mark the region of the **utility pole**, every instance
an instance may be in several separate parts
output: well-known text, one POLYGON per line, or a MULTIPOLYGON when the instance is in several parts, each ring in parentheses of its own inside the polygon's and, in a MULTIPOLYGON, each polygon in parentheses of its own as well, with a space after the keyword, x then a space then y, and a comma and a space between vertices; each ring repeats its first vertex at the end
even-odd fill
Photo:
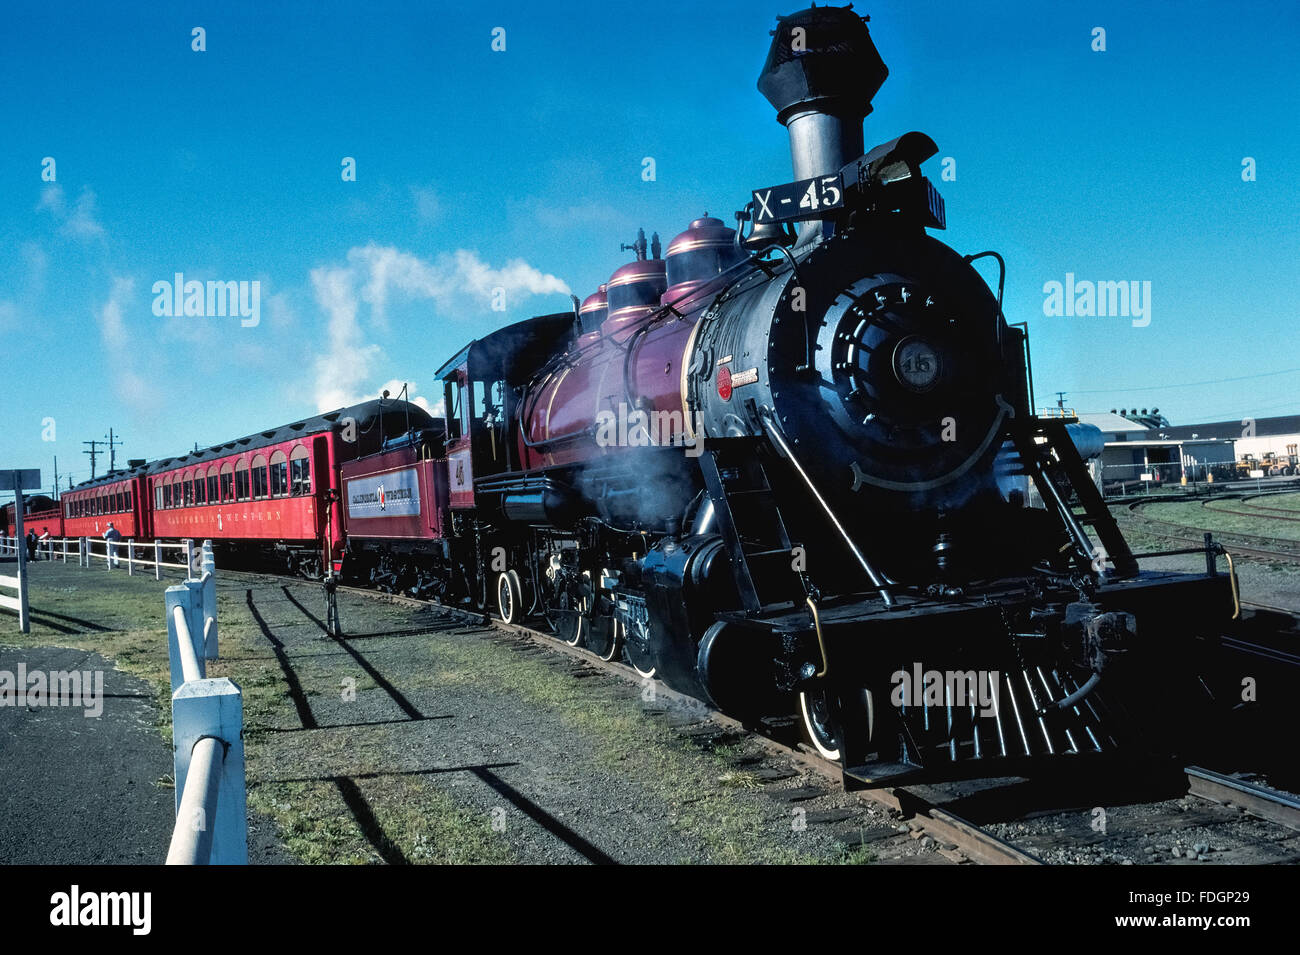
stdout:
POLYGON ((53 493, 53 497, 57 500, 59 495, 58 488, 59 483, 57 463, 57 455, 54 455, 54 472, 53 493))
POLYGON ((115 446, 123 443, 119 436, 115 439, 112 428, 111 427, 109 433, 106 439, 109 448, 110 458, 109 474, 115 470, 115 446))
POLYGON ((1064 411, 1064 400, 1067 393, 1062 391, 1056 392, 1058 403, 1058 409, 1064 411))
POLYGON ((90 451, 82 451, 90 456, 91 480, 95 479, 96 473, 96 458, 99 453, 96 447, 106 442, 91 440, 81 442, 90 446, 90 451))

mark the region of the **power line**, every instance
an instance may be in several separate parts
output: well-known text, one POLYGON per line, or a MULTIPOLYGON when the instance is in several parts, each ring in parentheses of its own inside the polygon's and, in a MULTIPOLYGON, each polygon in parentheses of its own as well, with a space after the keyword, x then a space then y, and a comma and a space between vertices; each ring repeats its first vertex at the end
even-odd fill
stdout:
POLYGON ((1200 386, 1250 380, 1267 377, 1271 377, 1300 372, 1300 367, 1286 370, 1242 376, 1167 385, 1132 388, 1120 386, 1113 388, 1093 390, 1076 390, 1073 394, 1112 394, 1155 391, 1179 388, 1200 386))

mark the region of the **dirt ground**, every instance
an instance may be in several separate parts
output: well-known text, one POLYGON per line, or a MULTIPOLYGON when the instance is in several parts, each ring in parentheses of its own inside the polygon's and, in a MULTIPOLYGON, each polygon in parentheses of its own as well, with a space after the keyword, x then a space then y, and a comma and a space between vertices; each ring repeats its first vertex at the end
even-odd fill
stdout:
MULTIPOLYGON (((326 611, 320 586, 251 575, 219 575, 220 660, 209 664, 208 676, 228 676, 244 694, 249 808, 254 832, 276 836, 256 850, 260 861, 512 863, 736 863, 897 861, 948 864, 943 847, 830 785, 703 721, 703 711, 670 701, 654 688, 587 669, 564 655, 441 617, 437 611, 344 594, 338 601, 347 639, 334 639, 320 625, 326 611)), ((65 647, 104 655, 124 671, 116 677, 133 688, 131 724, 157 726, 156 747, 145 745, 131 785, 147 793, 154 819, 141 836, 154 855, 133 847, 111 861, 156 861, 165 850, 173 790, 156 781, 170 772, 168 684, 162 589, 171 582, 40 562, 32 567, 33 633, 20 639, 9 616, 1 641, 27 648, 65 647)), ((61 828, 77 830, 75 786, 44 788, 50 806, 25 808, 26 829, 59 815, 61 828)), ((41 732, 24 716, 3 735, 3 746, 30 754, 43 745, 41 732)), ((49 772, 85 781, 87 760, 59 755, 49 772)), ((74 852, 58 861, 100 861, 74 852)))

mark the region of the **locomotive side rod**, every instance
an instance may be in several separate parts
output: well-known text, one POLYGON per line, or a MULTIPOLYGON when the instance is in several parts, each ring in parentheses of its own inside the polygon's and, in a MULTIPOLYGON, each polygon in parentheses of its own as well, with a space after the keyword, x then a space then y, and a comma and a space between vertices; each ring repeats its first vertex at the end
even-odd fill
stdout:
POLYGON ((795 455, 770 409, 762 408, 758 411, 770 436, 790 462, 805 484, 813 497, 821 507, 856 559, 881 597, 886 607, 893 607, 894 601, 884 581, 856 545, 795 455))

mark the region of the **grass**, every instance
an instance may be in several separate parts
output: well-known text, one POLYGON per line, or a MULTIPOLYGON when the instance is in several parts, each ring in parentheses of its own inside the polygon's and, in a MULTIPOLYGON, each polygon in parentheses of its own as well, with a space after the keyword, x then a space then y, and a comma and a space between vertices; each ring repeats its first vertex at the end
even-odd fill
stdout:
MULTIPOLYGON (((514 849, 486 812, 470 807, 430 778, 382 771, 400 760, 403 725, 284 734, 269 731, 301 728, 284 675, 260 626, 251 616, 241 584, 217 592, 222 659, 209 663, 209 677, 230 676, 243 692, 250 808, 273 819, 290 853, 307 863, 370 863, 382 859, 330 770, 348 778, 392 847, 410 862, 491 864, 515 861, 514 849)), ((741 748, 729 744, 710 751, 644 714, 639 693, 589 687, 552 663, 552 654, 524 655, 480 638, 426 638, 410 650, 417 664, 384 672, 405 693, 460 687, 514 701, 582 742, 560 771, 592 784, 607 776, 636 791, 634 804, 663 817, 667 843, 695 846, 710 863, 869 862, 870 853, 815 850, 811 841, 801 846, 769 801, 752 794, 761 786, 756 776, 731 765, 741 748)), ((170 689, 162 590, 166 583, 69 566, 55 575, 39 565, 32 571, 31 602, 36 611, 31 634, 5 639, 23 646, 74 646, 100 653, 153 687, 159 711, 159 733, 170 747, 170 689), (47 611, 103 624, 108 630, 65 634, 47 611)), ((293 668, 309 701, 337 692, 344 677, 355 677, 358 694, 375 686, 351 658, 322 635, 318 648, 299 639, 288 648, 293 668)), ((377 602, 366 608, 366 626, 376 630, 409 626, 410 610, 377 602)), ((301 625, 301 613, 268 595, 261 611, 275 633, 275 611, 301 625)), ((368 656, 393 638, 381 638, 358 644, 368 656)))
POLYGON ((1245 504, 1253 504, 1263 507, 1276 508, 1300 512, 1300 493, 1288 493, 1284 494, 1271 495, 1255 500, 1246 501, 1245 504))
POLYGON ((1173 522, 1192 528, 1207 530, 1215 534, 1237 534, 1285 542, 1300 542, 1300 522, 1279 521, 1265 513, 1257 516, 1231 513, 1217 508, 1232 510, 1248 510, 1249 502, 1222 500, 1207 508, 1192 502, 1163 502, 1145 507, 1142 513, 1151 518, 1173 522))
POLYGON ((439 674, 470 682, 490 693, 509 695, 545 709, 549 717, 590 741, 592 747, 574 758, 589 772, 618 774, 638 781, 650 797, 678 810, 669 820, 676 835, 704 844, 711 862, 807 863, 817 860, 770 838, 773 823, 755 801, 735 799, 736 792, 759 788, 756 775, 735 770, 730 763, 735 749, 706 750, 683 738, 661 722, 645 717, 637 695, 616 697, 600 706, 592 707, 589 689, 543 662, 546 658, 520 655, 493 643, 437 644, 434 649, 439 674))
MULTIPOLYGON (((285 679, 238 591, 218 593, 218 617, 222 659, 208 664, 208 677, 227 676, 239 684, 243 696, 249 807, 274 819, 289 851, 301 861, 311 863, 362 863, 380 859, 342 798, 338 786, 330 780, 258 785, 258 778, 281 773, 285 767, 269 753, 261 738, 266 728, 295 721, 285 679)), ((166 746, 171 746, 170 680, 162 589, 167 583, 90 577, 96 570, 72 571, 74 583, 51 583, 41 564, 34 566, 29 594, 34 613, 31 633, 6 635, 5 642, 18 647, 69 646, 97 652, 152 686, 159 716, 158 730, 166 746), (70 634, 63 631, 71 627, 51 613, 123 628, 70 634), (157 621, 158 626, 138 626, 142 621, 157 621)), ((381 776, 357 783, 383 829, 411 862, 498 863, 513 861, 507 845, 484 818, 458 807, 448 795, 400 776, 381 776)), ((359 775, 376 767, 360 760, 344 738, 333 745, 316 743, 311 756, 332 755, 352 764, 351 771, 359 775)), ((361 693, 374 682, 360 674, 356 689, 361 693)), ((319 688, 307 687, 307 696, 320 696, 319 688)), ((312 668, 324 678, 329 668, 312 668)), ((158 785, 174 786, 168 775, 158 785)))

